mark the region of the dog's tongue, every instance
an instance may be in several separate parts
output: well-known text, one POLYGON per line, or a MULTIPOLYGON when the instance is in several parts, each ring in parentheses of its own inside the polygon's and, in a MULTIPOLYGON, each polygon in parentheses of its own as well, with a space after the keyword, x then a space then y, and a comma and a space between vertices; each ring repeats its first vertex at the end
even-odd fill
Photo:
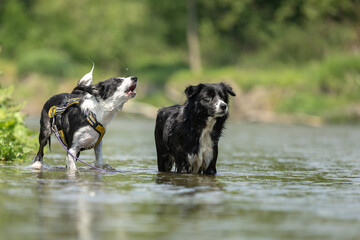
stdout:
POLYGON ((131 85, 127 92, 127 94, 130 94, 136 92, 134 91, 136 87, 135 83, 134 85, 131 85))

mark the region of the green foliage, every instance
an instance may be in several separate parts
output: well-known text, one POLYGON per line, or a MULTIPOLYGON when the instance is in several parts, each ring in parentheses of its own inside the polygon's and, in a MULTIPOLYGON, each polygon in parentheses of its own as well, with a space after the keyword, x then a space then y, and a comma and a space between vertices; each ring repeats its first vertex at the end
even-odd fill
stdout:
POLYGON ((29 73, 35 72, 43 74, 54 75, 52 76, 62 77, 67 76, 70 71, 71 66, 71 62, 69 57, 65 53, 53 50, 47 49, 40 50, 31 50, 23 54, 18 61, 18 75, 25 75, 29 73))
POLYGON ((334 95, 343 95, 355 100, 360 98, 360 55, 336 55, 327 59, 318 69, 316 75, 319 91, 325 94, 328 93, 334 95))
POLYGON ((148 104, 153 105, 151 106, 162 107, 167 106, 175 104, 174 102, 168 99, 165 95, 163 91, 154 91, 145 98, 139 100, 141 101, 148 104))
MULTIPOLYGON (((75 1, 71 0, 54 1, 42 0, 31 1, 25 0, 2 0, 0 7, 0 44, 3 48, 3 56, 21 59, 24 53, 31 54, 33 49, 52 49, 51 58, 56 53, 67 53, 69 58, 78 63, 85 63, 90 58, 100 66, 113 70, 137 66, 143 62, 143 58, 161 60, 164 53, 174 51, 179 52, 177 61, 182 61, 187 52, 186 36, 187 16, 186 1, 137 0, 129 1, 108 0, 105 4, 101 1, 79 0, 75 1)), ((269 62, 277 61, 302 63, 309 60, 324 58, 330 48, 344 48, 356 40, 356 23, 360 18, 360 0, 337 1, 333 0, 325 1, 309 0, 305 1, 221 0, 197 0, 198 24, 200 43, 204 63, 208 66, 223 66, 241 63, 251 55, 260 53, 269 62)), ((42 54, 35 51, 35 55, 42 54)))
POLYGON ((360 1, 319 1, 315 0, 301 1, 272 1, 250 0, 241 1, 221 0, 208 1, 204 0, 198 0, 200 19, 200 37, 204 60, 207 65, 222 66, 247 61, 248 56, 257 55, 257 60, 269 63, 276 61, 288 63, 304 63, 310 60, 318 60, 324 57, 331 51, 343 50, 350 43, 356 40, 356 31, 354 31, 354 24, 360 17, 360 1))
POLYGON ((26 155, 34 150, 35 146, 35 140, 31 137, 32 133, 24 124, 24 118, 19 111, 22 107, 22 105, 16 105, 11 102, 11 97, 13 93, 14 89, 12 86, 7 88, 0 88, 0 160, 10 160, 23 159, 26 155))
POLYGON ((229 81, 237 83, 244 91, 249 91, 259 85, 267 87, 278 87, 283 88, 292 86, 302 80, 303 74, 301 70, 291 67, 275 67, 259 69, 255 67, 251 68, 244 68, 226 67, 224 68, 208 69, 201 74, 193 74, 187 70, 179 71, 170 78, 170 84, 176 88, 184 88, 187 84, 191 83, 193 84, 203 82, 210 82, 229 81))
POLYGON ((336 110, 340 107, 344 106, 344 103, 346 103, 346 99, 342 99, 334 96, 326 95, 315 95, 310 91, 301 90, 303 91, 292 92, 286 97, 281 98, 281 99, 275 107, 278 112, 286 113, 299 114, 303 114, 316 115, 323 116, 329 112, 336 110))
POLYGON ((360 97, 360 55, 356 54, 337 54, 320 61, 299 67, 288 65, 274 67, 260 68, 255 67, 251 68, 221 68, 205 70, 202 74, 194 74, 187 70, 179 71, 170 78, 169 85, 181 92, 188 84, 196 84, 200 82, 217 82, 224 81, 232 84, 236 83, 244 93, 249 93, 258 86, 268 89, 269 94, 272 90, 276 96, 272 99, 264 99, 261 101, 270 101, 274 110, 281 113, 319 115, 330 121, 337 121, 346 119, 348 117, 355 122, 355 115, 351 112, 348 113, 343 111, 344 107, 357 104, 360 97))
POLYGON ((29 32, 34 26, 32 25, 31 16, 29 16, 29 12, 26 5, 24 1, 18 0, 13 0, 9 1, 1 1, 0 6, 0 46, 4 46, 4 54, 13 57, 17 55, 19 50, 24 46, 22 45, 27 45, 27 41, 24 40, 30 36, 29 32))
MULTIPOLYGON (((164 86, 170 85, 180 89, 190 82, 232 81, 240 86, 245 91, 250 91, 258 86, 270 89, 274 88, 287 93, 273 101, 274 109, 280 112, 291 113, 327 114, 348 104, 355 104, 360 97, 359 80, 359 56, 348 54, 359 49, 359 41, 360 0, 297 0, 291 1, 275 0, 271 1, 257 0, 195 0, 197 9, 197 24, 204 72, 199 75, 194 75, 188 71, 187 23, 187 1, 139 0, 108 0, 104 2, 91 0, 65 0, 59 1, 37 0, 2 0, 0 6, 0 45, 1 57, 17 65, 17 71, 27 84, 33 88, 46 79, 46 84, 40 84, 48 97, 59 89, 60 81, 66 79, 66 83, 61 85, 61 90, 73 85, 69 81, 77 81, 89 68, 89 59, 96 63, 95 79, 103 80, 104 76, 125 75, 137 75, 141 80, 143 96, 136 99, 161 106, 169 103, 164 94, 164 86)), ((16 93, 24 98, 34 94, 25 87, 16 93)), ((8 80, 9 70, 3 69, 3 79, 8 80)))
POLYGON ((276 31, 280 32, 272 39, 274 40, 268 42, 265 48, 258 52, 264 56, 266 62, 271 62, 275 61, 290 64, 306 63, 312 60, 319 60, 324 58, 329 52, 329 48, 333 53, 342 49, 348 43, 349 43, 355 39, 354 33, 350 31, 348 26, 334 23, 316 23, 312 22, 304 25, 305 26, 288 26, 285 28, 281 27, 276 31), (331 27, 331 31, 327 30, 331 27))

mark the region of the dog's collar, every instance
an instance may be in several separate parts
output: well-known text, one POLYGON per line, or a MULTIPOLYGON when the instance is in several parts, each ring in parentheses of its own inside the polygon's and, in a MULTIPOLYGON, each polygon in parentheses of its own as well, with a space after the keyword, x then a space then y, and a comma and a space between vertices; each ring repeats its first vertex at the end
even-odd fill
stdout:
MULTIPOLYGON (((66 100, 66 102, 60 107, 56 106, 52 106, 48 111, 48 115, 50 119, 54 119, 53 123, 54 127, 54 130, 58 132, 64 145, 68 147, 68 145, 61 124, 56 124, 55 117, 57 116, 61 118, 61 114, 65 112, 67 108, 74 104, 78 104, 80 100, 80 98, 73 98, 66 100)), ((97 121, 95 116, 94 114, 90 112, 89 114, 85 116, 87 121, 93 129, 99 133, 100 135, 96 143, 82 150, 85 150, 93 148, 97 146, 101 141, 105 133, 105 129, 103 125, 99 122, 97 121)), ((58 120, 61 121, 61 119, 58 120)))

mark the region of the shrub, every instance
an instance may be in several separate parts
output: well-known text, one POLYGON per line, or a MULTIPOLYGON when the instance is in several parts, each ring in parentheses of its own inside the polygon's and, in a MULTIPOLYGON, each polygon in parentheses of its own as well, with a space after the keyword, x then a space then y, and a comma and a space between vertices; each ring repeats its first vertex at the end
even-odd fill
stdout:
POLYGON ((3 88, 2 89, 0 85, 0 160, 11 160, 22 159, 27 156, 27 154, 33 151, 35 147, 35 139, 31 137, 32 133, 24 124, 24 119, 23 115, 19 111, 23 105, 17 105, 12 103, 11 99, 14 89, 13 87, 3 88))

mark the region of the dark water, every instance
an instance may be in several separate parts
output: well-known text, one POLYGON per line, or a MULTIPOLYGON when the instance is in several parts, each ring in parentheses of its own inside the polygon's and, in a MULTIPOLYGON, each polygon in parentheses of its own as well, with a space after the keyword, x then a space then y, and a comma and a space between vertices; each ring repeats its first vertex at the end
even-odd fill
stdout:
MULTIPOLYGON (((115 174, 98 172, 78 163, 79 170, 78 174, 68 174, 65 169, 65 153, 53 138, 53 152, 45 154, 45 161, 52 167, 38 172, 28 168, 29 162, 17 163, 0 163, 0 225, 1 239, 188 239, 360 239, 360 127, 342 126, 315 128, 303 126, 287 126, 229 123, 220 144, 217 176, 210 176, 175 174, 162 174, 157 172, 153 133, 153 120, 123 117, 112 122, 104 140, 104 160, 121 172, 115 174)), ((82 153, 81 158, 89 162, 94 162, 93 150, 82 153)))

